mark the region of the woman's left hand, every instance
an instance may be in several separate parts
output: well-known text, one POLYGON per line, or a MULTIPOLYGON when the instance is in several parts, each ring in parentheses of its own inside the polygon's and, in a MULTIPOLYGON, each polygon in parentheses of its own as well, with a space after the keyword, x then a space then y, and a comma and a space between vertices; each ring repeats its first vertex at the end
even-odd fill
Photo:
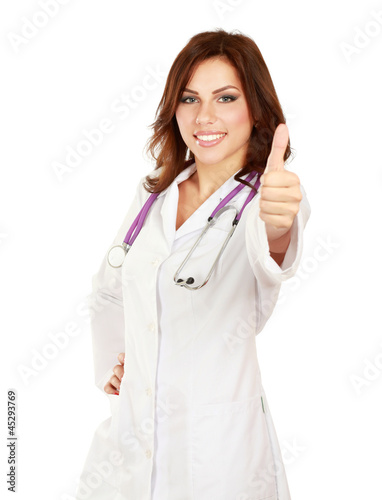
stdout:
POLYGON ((259 216, 266 224, 268 239, 270 242, 284 236, 288 233, 299 210, 299 206, 302 196, 299 177, 295 173, 285 170, 284 165, 284 155, 288 142, 288 127, 284 124, 279 124, 275 131, 273 139, 271 152, 268 158, 266 168, 260 180, 261 181, 259 206, 260 210, 259 216))

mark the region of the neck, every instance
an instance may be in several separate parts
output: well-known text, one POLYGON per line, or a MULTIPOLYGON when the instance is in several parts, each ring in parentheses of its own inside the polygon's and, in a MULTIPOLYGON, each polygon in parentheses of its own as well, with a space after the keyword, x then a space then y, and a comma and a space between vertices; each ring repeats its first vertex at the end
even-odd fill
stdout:
POLYGON ((190 179, 194 184, 200 198, 202 199, 206 199, 228 180, 231 176, 238 172, 242 167, 244 163, 244 158, 242 154, 239 160, 238 159, 226 161, 211 165, 212 164, 205 164, 201 162, 195 157, 196 170, 190 179))

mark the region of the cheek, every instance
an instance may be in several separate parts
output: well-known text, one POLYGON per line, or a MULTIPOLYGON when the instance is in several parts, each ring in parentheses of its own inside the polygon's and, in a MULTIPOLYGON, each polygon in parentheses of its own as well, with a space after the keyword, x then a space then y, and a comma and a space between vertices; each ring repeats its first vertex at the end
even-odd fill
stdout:
POLYGON ((190 128, 188 125, 188 119, 187 114, 178 109, 175 113, 176 120, 177 122, 181 137, 187 146, 190 147, 190 144, 192 132, 190 132, 190 128))
POLYGON ((248 110, 246 107, 242 107, 238 109, 233 113, 232 113, 230 121, 233 126, 238 127, 241 129, 250 129, 251 127, 251 122, 248 110))
POLYGON ((237 105, 224 110, 224 117, 222 114, 221 117, 223 122, 227 127, 231 134, 232 139, 235 137, 240 141, 246 140, 250 134, 252 129, 252 121, 250 116, 248 107, 245 105, 237 105))
POLYGON ((175 113, 175 117, 178 124, 179 128, 181 128, 182 122, 182 115, 178 108, 175 113))
POLYGON ((184 132, 184 117, 183 117, 181 112, 180 111, 176 111, 175 116, 178 126, 179 129, 182 136, 183 136, 184 132))
POLYGON ((186 114, 183 110, 179 109, 178 109, 175 114, 178 126, 182 136, 183 136, 188 133, 187 132, 189 121, 189 117, 187 112, 186 114))

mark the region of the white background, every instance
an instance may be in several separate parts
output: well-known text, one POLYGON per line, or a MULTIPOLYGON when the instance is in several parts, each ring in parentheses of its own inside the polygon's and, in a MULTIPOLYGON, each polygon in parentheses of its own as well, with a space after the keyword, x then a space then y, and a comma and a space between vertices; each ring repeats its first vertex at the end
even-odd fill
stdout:
POLYGON ((108 401, 94 385, 90 332, 82 308, 94 274, 127 211, 139 179, 154 167, 143 151, 171 63, 193 34, 214 28, 237 29, 255 39, 268 66, 285 114, 296 157, 287 167, 297 173, 310 201, 312 214, 305 231, 304 251, 298 276, 283 285, 279 305, 257 340, 264 386, 283 453, 292 499, 303 500, 379 498, 381 494, 382 348, 381 309, 381 102, 382 2, 324 0, 314 4, 302 1, 196 0, 192 2, 71 0, 66 2, 21 0, 1 3, 1 170, 0 191, 1 417, 1 496, 6 490, 7 430, 6 407, 7 389, 12 388, 17 391, 18 491, 19 499, 62 500, 72 499, 96 426, 109 415, 108 401), (114 129, 59 181, 52 164, 64 163, 69 147, 76 149, 85 137, 83 131, 94 130, 107 117, 114 129), (162 75, 154 88, 142 94, 143 83, 150 70, 162 75), (131 106, 123 117, 114 107, 123 94, 130 95, 131 106), (57 5, 55 15, 41 17, 43 4, 57 5), (54 336, 68 342, 54 352, 48 350, 54 336), (36 370, 32 370, 42 352, 52 354, 36 370), (76 336, 59 335, 73 323, 76 328, 76 336), (32 31, 29 22, 41 25, 32 31))

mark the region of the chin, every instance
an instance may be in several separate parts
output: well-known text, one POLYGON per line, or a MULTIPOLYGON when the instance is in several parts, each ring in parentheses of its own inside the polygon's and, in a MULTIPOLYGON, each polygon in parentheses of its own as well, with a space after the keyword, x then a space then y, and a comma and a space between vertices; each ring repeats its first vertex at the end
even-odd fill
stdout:
POLYGON ((228 156, 223 154, 212 154, 212 152, 209 154, 203 154, 195 155, 195 152, 194 155, 195 159, 196 159, 200 162, 206 165, 214 166, 214 165, 231 161, 234 161, 231 155, 228 156))

